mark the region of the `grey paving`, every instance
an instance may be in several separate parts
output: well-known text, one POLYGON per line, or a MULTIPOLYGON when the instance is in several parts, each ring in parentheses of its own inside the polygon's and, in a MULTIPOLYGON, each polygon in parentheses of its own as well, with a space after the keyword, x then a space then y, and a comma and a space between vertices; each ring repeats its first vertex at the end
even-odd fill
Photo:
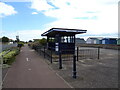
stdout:
POLYGON ((118 60, 119 60, 118 56, 118 52, 117 50, 105 49, 100 49, 100 57, 99 61, 98 59, 80 59, 80 57, 78 62, 77 60, 77 79, 73 79, 72 76, 72 68, 73 70, 72 66, 73 62, 69 60, 70 61, 63 61, 63 67, 62 71, 58 69, 57 70, 58 64, 58 62, 52 62, 54 63, 49 65, 61 76, 71 85, 75 88, 118 88, 118 60))

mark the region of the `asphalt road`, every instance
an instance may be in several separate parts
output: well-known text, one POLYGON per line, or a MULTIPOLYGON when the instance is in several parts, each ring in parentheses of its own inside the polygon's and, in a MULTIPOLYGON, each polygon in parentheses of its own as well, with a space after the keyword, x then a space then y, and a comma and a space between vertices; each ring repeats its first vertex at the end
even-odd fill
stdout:
POLYGON ((48 65, 44 60, 44 59, 37 54, 36 53, 35 51, 31 49, 26 45, 25 46, 21 48, 21 52, 16 58, 16 63, 15 61, 10 69, 9 67, 9 69, 4 80, 3 84, 3 88, 70 88, 69 84, 65 81, 51 69, 48 65))

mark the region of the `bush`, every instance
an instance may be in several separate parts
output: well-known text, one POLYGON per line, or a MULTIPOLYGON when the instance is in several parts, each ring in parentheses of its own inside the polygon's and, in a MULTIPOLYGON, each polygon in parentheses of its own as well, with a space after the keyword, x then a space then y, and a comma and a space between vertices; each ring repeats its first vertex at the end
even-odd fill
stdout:
POLYGON ((3 50, 0 54, 0 57, 6 53, 6 49, 4 52, 3 50))
POLYGON ((14 49, 9 52, 3 56, 3 64, 9 64, 9 65, 13 63, 15 60, 15 56, 19 54, 19 49, 17 48, 15 49, 14 49))
POLYGON ((18 42, 18 47, 22 48, 20 47, 24 46, 24 42, 18 42))
POLYGON ((47 44, 47 40, 45 38, 41 38, 43 39, 40 39, 39 43, 43 46, 45 46, 47 44))

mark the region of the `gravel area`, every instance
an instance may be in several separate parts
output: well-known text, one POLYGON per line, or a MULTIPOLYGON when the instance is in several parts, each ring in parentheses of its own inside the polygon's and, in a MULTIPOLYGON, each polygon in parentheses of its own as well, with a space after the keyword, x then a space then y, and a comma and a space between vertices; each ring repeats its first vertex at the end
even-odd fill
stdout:
POLYGON ((116 50, 104 49, 100 49, 100 57, 99 61, 98 59, 85 59, 77 61, 77 78, 75 79, 72 78, 72 63, 73 65, 72 61, 63 61, 63 69, 60 70, 59 67, 59 62, 54 62, 51 64, 47 59, 46 61, 54 71, 58 74, 72 86, 75 88, 118 88, 118 51, 116 50))

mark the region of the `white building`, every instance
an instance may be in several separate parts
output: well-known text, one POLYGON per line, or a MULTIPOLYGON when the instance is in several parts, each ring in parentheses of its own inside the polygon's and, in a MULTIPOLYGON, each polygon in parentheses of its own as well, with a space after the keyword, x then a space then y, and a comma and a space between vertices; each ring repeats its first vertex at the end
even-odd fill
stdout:
POLYGON ((86 42, 88 44, 100 44, 100 40, 102 40, 102 37, 89 37, 86 42))

